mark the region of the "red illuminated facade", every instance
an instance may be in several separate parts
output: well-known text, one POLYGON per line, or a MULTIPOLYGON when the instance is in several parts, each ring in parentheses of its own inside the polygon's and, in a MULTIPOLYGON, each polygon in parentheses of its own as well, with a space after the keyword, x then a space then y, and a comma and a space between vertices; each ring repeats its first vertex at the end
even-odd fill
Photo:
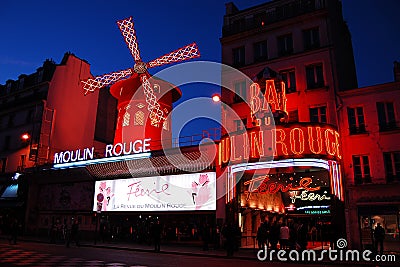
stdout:
POLYGON ((48 59, 34 74, 20 76, 17 81, 10 80, 0 88, 0 154, 2 170, 0 184, 0 213, 17 207, 27 233, 45 235, 53 225, 78 216, 84 236, 92 238, 98 229, 120 229, 120 237, 130 241, 144 241, 135 238, 149 226, 143 221, 159 217, 166 225, 165 236, 175 240, 199 239, 197 233, 200 225, 210 223, 215 230, 226 222, 232 222, 241 229, 241 246, 254 247, 254 238, 261 221, 305 220, 310 230, 316 227, 318 240, 327 242, 345 236, 351 248, 365 248, 373 242, 372 231, 378 221, 384 226, 387 233, 385 248, 399 252, 399 173, 400 144, 399 119, 400 64, 395 62, 395 82, 358 89, 350 34, 342 17, 340 1, 284 1, 270 2, 240 11, 233 3, 227 3, 221 42, 223 63, 237 68, 251 78, 251 82, 234 78, 229 81, 231 90, 222 89, 221 99, 240 116, 234 120, 222 109, 223 133, 214 155, 211 148, 202 154, 195 146, 171 148, 171 122, 166 117, 157 123, 151 113, 161 109, 163 116, 171 112, 173 103, 182 95, 179 88, 134 69, 156 66, 193 57, 199 52, 193 44, 145 64, 141 61, 131 18, 118 22, 128 26, 121 31, 137 65, 127 70, 91 78, 89 63, 70 53, 66 54, 59 65, 48 59), (215 172, 225 185, 217 187, 218 198, 216 211, 148 212, 98 212, 94 209, 95 182, 182 174, 202 171, 215 172), (144 138, 151 139, 151 156, 68 168, 55 168, 54 155, 66 151, 94 151, 92 160, 103 159, 105 148, 144 138), (4 192, 16 184, 20 186, 20 193, 11 198, 2 197, 4 192), (158 147, 161 138, 171 153, 170 158, 158 147), (147 80, 153 95, 149 96, 141 87, 147 80), (196 163, 189 163, 178 156, 178 151, 196 163), (17 172, 23 174, 18 182, 10 180, 17 172), (86 82, 85 93, 94 93, 83 96, 81 85, 86 82), (29 133, 28 140, 20 139, 23 133, 29 133), (112 84, 111 88, 96 89, 112 84))
POLYGON ((398 166, 399 158, 398 104, 400 65, 396 61, 394 67, 395 81, 358 89, 350 34, 342 16, 340 1, 275 1, 239 11, 233 3, 227 3, 221 42, 223 63, 236 67, 255 81, 260 80, 259 84, 255 86, 244 81, 231 79, 231 91, 222 89, 222 100, 239 114, 239 119, 234 121, 224 117, 224 109, 222 113, 223 123, 229 124, 225 129, 234 129, 222 136, 219 152, 220 171, 229 170, 227 176, 226 219, 235 222, 242 230, 242 245, 251 244, 260 223, 266 220, 286 220, 308 218, 309 232, 315 226, 321 239, 331 241, 344 236, 352 248, 371 248, 373 241, 373 230, 379 221, 386 229, 385 249, 389 251, 399 251, 399 199, 398 166), (253 110, 263 110, 262 103, 251 99, 261 91, 273 111, 275 103, 284 103, 271 98, 265 80, 284 81, 287 117, 283 116, 276 120, 274 129, 268 129, 269 121, 254 120, 253 110), (329 210, 299 210, 295 208, 311 200, 322 205, 331 205, 329 210), (313 180, 312 188, 322 189, 315 192, 299 184, 313 180), (291 189, 300 186, 307 189, 293 195, 291 189), (326 160, 327 168, 317 163, 326 160), (275 141, 273 149, 269 145, 271 140, 275 141), (264 123, 264 130, 258 127, 264 123))
POLYGON ((400 115, 400 66, 399 62, 394 62, 394 81, 382 84, 364 87, 346 91, 339 93, 341 105, 338 114, 340 118, 341 140, 343 151, 343 170, 347 185, 346 196, 346 213, 347 235, 351 240, 354 247, 361 248, 370 247, 373 242, 373 230, 379 222, 384 227, 386 232, 384 247, 386 251, 400 251, 399 233, 400 221, 400 125, 399 121, 400 115))
POLYGON ((259 84, 250 84, 243 80, 230 79, 232 91, 222 89, 222 101, 228 104, 240 117, 240 121, 233 121, 222 114, 223 125, 228 124, 227 129, 234 129, 221 137, 219 163, 222 171, 228 169, 226 178, 228 184, 226 217, 241 228, 242 236, 242 245, 251 245, 259 225, 264 221, 272 222, 277 221, 290 223, 297 220, 305 219, 309 228, 316 227, 326 242, 345 234, 344 223, 344 181, 342 159, 345 152, 342 147, 337 110, 337 92, 357 87, 353 53, 349 31, 343 19, 340 1, 310 1, 306 3, 299 1, 274 1, 240 11, 232 2, 227 4, 221 41, 222 47, 222 62, 237 68, 259 84), (254 115, 254 111, 266 110, 265 103, 269 104, 270 109, 275 118, 275 125, 264 119, 260 120, 254 115), (304 185, 305 179, 310 182, 313 188, 319 188, 318 192, 313 192, 304 185), (260 92, 264 93, 264 100, 253 99, 260 92), (332 235, 331 228, 336 227, 337 236, 332 235), (256 180, 260 186, 266 189, 256 189, 256 180), (252 192, 249 198, 245 195, 248 191, 252 192), (280 115, 276 114, 275 110, 281 110, 280 115))

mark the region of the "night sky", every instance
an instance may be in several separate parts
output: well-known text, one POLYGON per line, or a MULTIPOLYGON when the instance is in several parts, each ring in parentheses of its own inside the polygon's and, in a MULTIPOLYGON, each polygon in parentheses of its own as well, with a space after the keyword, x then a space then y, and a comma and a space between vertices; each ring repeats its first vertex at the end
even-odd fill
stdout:
MULTIPOLYGON (((115 21, 131 16, 134 20, 142 59, 148 61, 194 41, 198 44, 201 54, 201 60, 220 61, 220 38, 226 1, 217 0, 185 1, 172 0, 166 1, 131 1, 127 0, 113 1, 79 1, 75 0, 61 1, 26 1, 2 0, 0 4, 0 84, 4 84, 9 79, 16 80, 20 74, 31 74, 49 57, 59 64, 64 53, 70 51, 80 58, 87 60, 91 65, 92 74, 97 75, 132 67, 133 60, 115 21)), ((360 87, 393 81, 393 61, 400 61, 400 34, 398 23, 400 1, 396 0, 379 1, 375 0, 343 0, 344 17, 348 24, 352 37, 358 80, 360 87)), ((204 84, 202 87, 182 88, 184 96, 181 101, 189 98, 201 96, 210 96, 218 89, 204 84)), ((233 0, 239 9, 243 9, 266 2, 262 0, 233 0)))

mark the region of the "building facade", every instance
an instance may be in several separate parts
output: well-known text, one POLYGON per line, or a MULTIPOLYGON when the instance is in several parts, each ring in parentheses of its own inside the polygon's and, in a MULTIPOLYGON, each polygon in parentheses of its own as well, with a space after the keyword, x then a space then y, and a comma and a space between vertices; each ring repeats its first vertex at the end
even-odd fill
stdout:
MULTIPOLYGON (((228 108, 222 109, 222 123, 227 125, 220 144, 220 160, 221 172, 228 169, 227 180, 231 190, 227 192, 227 216, 242 229, 242 245, 253 245, 259 225, 266 220, 271 225, 276 219, 280 223, 293 223, 297 221, 307 221, 309 241, 332 242, 345 236, 352 248, 370 247, 373 242, 373 230, 378 222, 385 225, 389 243, 398 244, 398 195, 396 167, 397 157, 397 126, 398 63, 395 63, 395 82, 363 88, 358 88, 350 33, 344 20, 340 1, 281 1, 269 2, 240 11, 233 3, 227 3, 221 40, 222 52, 222 62, 242 71, 249 79, 229 76, 228 81, 231 89, 222 89, 222 101, 238 115, 236 119, 226 118, 228 108), (317 186, 328 194, 329 201, 300 202, 296 196, 286 194, 298 190, 286 189, 289 185, 295 187, 301 178, 312 176, 328 183, 317 186), (265 123, 265 115, 254 114, 255 107, 268 103, 270 115, 275 124, 265 123), (306 213, 304 206, 328 207, 329 211, 309 209, 306 213), (272 141, 268 144, 269 135, 263 137, 258 133, 272 130, 272 141), (248 143, 239 143, 237 139, 244 138, 243 132, 248 135, 248 143), (322 144, 314 139, 322 129, 322 144), (334 131, 336 139, 329 141, 330 130, 334 131), (240 177, 228 176, 237 168, 240 177), (258 92, 264 93, 264 100, 257 100, 258 92), (315 163, 325 161, 327 165, 326 169, 315 163), (260 164, 264 164, 264 170, 260 172, 260 164), (250 154, 245 159, 243 151, 250 154), (283 80, 284 86, 278 85, 283 80), (280 109, 275 108, 278 102, 280 109)), ((399 250, 394 246, 388 245, 394 250, 399 250)))
MULTIPOLYGON (((32 225, 27 218, 32 217, 30 197, 37 193, 36 180, 28 179, 28 174, 53 163, 53 156, 55 152, 89 146, 94 146, 96 150, 102 149, 107 142, 112 142, 114 135, 113 131, 116 115, 109 109, 116 109, 116 102, 107 91, 99 92, 87 97, 82 97, 82 91, 79 81, 90 76, 90 64, 70 53, 66 53, 59 64, 47 59, 35 73, 28 75, 20 75, 17 81, 9 80, 1 88, 1 126, 0 139, 2 166, 1 172, 2 186, 2 192, 0 203, 2 210, 2 216, 16 216, 21 222, 27 220, 26 227, 32 225)), ((59 180, 54 177, 49 182, 59 180)))
POLYGON ((389 251, 400 251, 399 232, 399 200, 400 196, 399 171, 399 155, 400 144, 399 117, 400 97, 399 63, 395 61, 394 66, 395 81, 391 82, 340 92, 341 105, 339 110, 341 135, 343 150, 343 169, 347 184, 346 199, 347 236, 351 238, 351 242, 355 248, 364 248, 370 246, 374 241, 373 231, 379 222, 385 229, 386 235, 384 247, 389 251))

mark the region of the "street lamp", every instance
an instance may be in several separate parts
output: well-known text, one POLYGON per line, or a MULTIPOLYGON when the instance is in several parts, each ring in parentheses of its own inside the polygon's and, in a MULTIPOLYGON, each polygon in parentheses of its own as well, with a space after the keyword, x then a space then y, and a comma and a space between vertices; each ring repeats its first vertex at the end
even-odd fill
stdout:
POLYGON ((27 133, 25 133, 21 135, 21 139, 24 141, 27 141, 30 137, 31 136, 27 133))
POLYGON ((221 100, 220 95, 219 94, 216 94, 212 95, 212 100, 215 102, 220 102, 221 100))

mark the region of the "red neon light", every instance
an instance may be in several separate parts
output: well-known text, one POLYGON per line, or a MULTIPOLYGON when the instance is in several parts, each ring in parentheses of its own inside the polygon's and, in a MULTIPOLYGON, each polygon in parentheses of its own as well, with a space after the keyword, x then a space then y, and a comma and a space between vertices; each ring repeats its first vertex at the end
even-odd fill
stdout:
POLYGON ((303 155, 324 155, 329 158, 341 158, 341 153, 339 147, 339 133, 329 125, 313 126, 300 126, 289 128, 278 125, 276 129, 264 130, 248 130, 250 132, 227 136, 221 139, 219 153, 219 163, 224 164, 230 162, 235 163, 252 158, 260 158, 268 156, 273 153, 274 158, 282 156, 286 157, 292 155, 299 158, 303 155))
POLYGON ((251 115, 252 115, 260 111, 269 111, 269 106, 272 111, 280 110, 286 112, 287 112, 286 107, 286 102, 287 100, 285 92, 285 83, 281 81, 281 91, 277 92, 275 85, 275 81, 271 79, 266 81, 266 90, 264 95, 264 99, 260 98, 261 94, 260 93, 260 84, 256 83, 251 84, 249 89, 250 93, 250 101, 251 115))
MULTIPOLYGON (((311 191, 309 192, 320 190, 320 186, 314 187, 310 187, 310 184, 314 181, 309 177, 302 178, 299 182, 297 186, 291 182, 286 185, 280 182, 276 181, 272 182, 269 177, 265 176, 261 176, 256 178, 255 178, 245 182, 244 181, 244 185, 249 185, 248 190, 244 192, 247 196, 247 201, 250 197, 251 193, 268 194, 273 194, 279 192, 277 191, 284 192, 302 190, 311 191), (261 181, 263 182, 257 187, 256 182, 261 181)), ((294 180, 291 177, 290 180, 294 180)))
POLYGON ((88 79, 82 81, 85 96, 86 95, 106 86, 114 83, 121 79, 133 74, 139 74, 139 78, 143 88, 146 102, 150 113, 151 125, 158 128, 162 125, 161 121, 164 121, 166 116, 161 108, 153 91, 153 89, 148 80, 147 68, 178 62, 199 57, 200 55, 196 43, 190 44, 153 60, 147 63, 142 62, 138 45, 134 23, 132 17, 126 18, 116 22, 136 64, 132 68, 103 75, 88 79))
POLYGON ((298 128, 293 128, 290 132, 290 138, 291 150, 294 154, 299 155, 303 154, 304 152, 304 133, 302 129, 298 128))

